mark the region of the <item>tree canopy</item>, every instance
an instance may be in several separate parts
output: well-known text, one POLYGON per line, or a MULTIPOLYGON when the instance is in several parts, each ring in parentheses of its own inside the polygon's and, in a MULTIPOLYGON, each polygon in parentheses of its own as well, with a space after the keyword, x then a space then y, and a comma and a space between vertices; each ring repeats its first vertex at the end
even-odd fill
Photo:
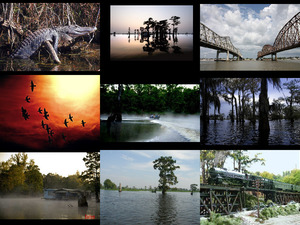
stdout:
MULTIPOLYGON (((121 99, 122 105, 122 113, 134 113, 139 114, 156 112, 161 113, 166 112, 181 113, 185 113, 192 114, 200 112, 199 103, 199 93, 200 95, 199 85, 197 85, 192 89, 174 84, 159 85, 147 84, 127 84, 122 91, 121 99)), ((101 84, 101 113, 110 113, 118 110, 116 108, 118 105, 118 97, 119 95, 117 85, 111 84, 101 84)))
POLYGON ((158 169, 160 171, 159 176, 160 177, 159 182, 159 186, 157 187, 162 190, 162 194, 166 194, 164 193, 171 187, 168 185, 174 185, 178 183, 177 178, 174 173, 175 170, 181 167, 179 166, 175 166, 176 160, 173 160, 171 156, 165 157, 161 156, 161 157, 153 161, 154 165, 153 166, 154 169, 158 169))

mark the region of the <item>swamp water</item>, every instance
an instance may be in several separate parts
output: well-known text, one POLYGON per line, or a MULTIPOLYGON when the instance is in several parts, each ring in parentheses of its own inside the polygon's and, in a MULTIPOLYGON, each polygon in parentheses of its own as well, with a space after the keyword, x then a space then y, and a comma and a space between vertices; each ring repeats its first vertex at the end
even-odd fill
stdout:
POLYGON ((183 61, 187 60, 189 61, 193 59, 193 35, 184 35, 180 34, 173 38, 172 35, 168 35, 166 39, 162 41, 157 42, 151 35, 147 41, 147 38, 141 38, 140 36, 130 35, 128 38, 128 35, 111 35, 111 60, 178 60, 183 61))
MULTIPOLYGON (((215 122, 211 120, 205 132, 203 128, 203 124, 201 124, 201 144, 212 145, 257 145, 259 141, 258 122, 257 120, 254 126, 249 120, 245 121, 244 125, 240 124, 232 123, 228 120, 220 121, 215 122)), ((270 130, 270 134, 267 143, 270 145, 300 145, 300 121, 295 121, 292 123, 287 120, 276 120, 274 121, 269 121, 270 130)))
POLYGON ((199 224, 200 216, 199 212, 200 210, 200 193, 195 193, 192 195, 188 192, 167 192, 164 196, 160 193, 152 193, 148 191, 122 191, 122 192, 106 190, 100 190, 100 200, 101 204, 100 211, 100 224, 173 224, 188 225, 199 224))
POLYGON ((3 71, 100 71, 100 45, 91 43, 89 49, 79 53, 74 52, 67 54, 59 54, 58 56, 61 62, 62 63, 58 64, 52 62, 43 56, 41 61, 35 58, 33 59, 13 59, 5 57, 0 58, 0 70, 3 71))
POLYGON ((161 115, 160 120, 150 120, 149 117, 141 116, 135 116, 123 115, 123 119, 122 122, 115 122, 111 123, 110 128, 107 123, 107 119, 108 115, 101 115, 100 133, 100 137, 101 141, 110 142, 179 142, 200 142, 200 115, 174 116, 169 116, 161 115))
POLYGON ((99 211, 100 213, 100 203, 96 203, 95 199, 91 199, 87 200, 88 204, 88 207, 78 207, 78 200, 49 200, 38 198, 14 197, 4 197, 0 199, 0 219, 84 219, 89 218, 100 219, 99 211))

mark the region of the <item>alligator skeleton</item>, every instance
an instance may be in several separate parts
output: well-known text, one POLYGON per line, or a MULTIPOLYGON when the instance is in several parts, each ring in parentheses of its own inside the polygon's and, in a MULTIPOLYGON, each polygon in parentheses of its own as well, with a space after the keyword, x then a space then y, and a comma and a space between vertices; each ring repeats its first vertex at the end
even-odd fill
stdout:
POLYGON ((63 26, 52 28, 44 28, 36 31, 27 37, 21 44, 13 53, 11 56, 13 58, 18 58, 23 59, 30 58, 40 47, 44 43, 46 43, 46 46, 49 50, 51 54, 54 61, 60 63, 59 59, 57 55, 58 51, 58 42, 61 40, 66 40, 70 41, 77 37, 86 35, 90 33, 94 32, 98 29, 95 27, 82 27, 75 25, 68 26, 63 26), (50 43, 48 42, 52 42, 52 46, 50 43))

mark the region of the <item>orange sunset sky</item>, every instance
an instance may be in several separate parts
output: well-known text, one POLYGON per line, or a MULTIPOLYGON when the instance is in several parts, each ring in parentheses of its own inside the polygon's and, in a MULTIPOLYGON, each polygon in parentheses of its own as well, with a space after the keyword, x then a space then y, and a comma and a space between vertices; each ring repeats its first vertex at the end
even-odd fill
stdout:
POLYGON ((26 150, 30 149, 41 150, 53 149, 62 150, 70 149, 89 150, 99 150, 100 132, 100 75, 13 75, 0 77, 0 116, 0 141, 2 150, 26 150), (48 133, 46 129, 42 127, 42 121, 47 124, 54 133, 51 137, 48 133), (48 121, 42 114, 38 112, 39 106, 44 112, 44 107, 49 114, 48 121), (25 120, 22 114, 21 106, 30 114, 29 119, 25 120), (31 86, 31 80, 36 85, 32 93, 31 86), (29 104, 25 99, 27 95, 31 99, 29 104), (68 127, 63 123, 66 118, 68 123, 68 127), (86 123, 84 128, 81 123, 83 119, 86 123), (73 123, 69 118, 70 113, 73 117, 73 123), (62 133, 66 136, 64 141, 62 133), (49 135, 51 140, 49 143, 49 135))

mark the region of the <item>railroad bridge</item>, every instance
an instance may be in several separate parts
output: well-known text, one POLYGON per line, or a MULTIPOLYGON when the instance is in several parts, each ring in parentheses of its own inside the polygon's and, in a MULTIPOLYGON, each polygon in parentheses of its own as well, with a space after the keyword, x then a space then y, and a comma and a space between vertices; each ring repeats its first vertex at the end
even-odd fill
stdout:
POLYGON ((237 61, 243 58, 240 52, 232 43, 229 36, 221 36, 217 34, 209 28, 202 23, 200 21, 200 46, 210 48, 217 50, 217 54, 216 59, 217 61, 219 58, 219 53, 223 52, 227 53, 227 59, 225 60, 229 61, 229 53, 237 57, 237 61))
POLYGON ((300 12, 299 12, 291 19, 284 26, 280 31, 277 36, 273 44, 273 45, 268 44, 263 46, 262 50, 257 53, 257 60, 265 56, 270 55, 271 55, 272 60, 277 60, 277 53, 280 52, 291 49, 296 48, 300 46, 300 12), (273 56, 275 56, 275 59, 273 59, 273 56))
MULTIPOLYGON (((212 212, 218 213, 224 215, 228 215, 234 212, 240 211, 244 208, 245 204, 245 191, 251 191, 256 192, 258 188, 250 187, 245 188, 243 187, 230 187, 218 186, 212 185, 200 184, 200 217, 207 216, 212 212)), ((300 202, 300 193, 274 190, 266 189, 259 189, 258 192, 263 193, 266 201, 270 199, 270 200, 281 205, 286 204, 291 201, 300 202)))

